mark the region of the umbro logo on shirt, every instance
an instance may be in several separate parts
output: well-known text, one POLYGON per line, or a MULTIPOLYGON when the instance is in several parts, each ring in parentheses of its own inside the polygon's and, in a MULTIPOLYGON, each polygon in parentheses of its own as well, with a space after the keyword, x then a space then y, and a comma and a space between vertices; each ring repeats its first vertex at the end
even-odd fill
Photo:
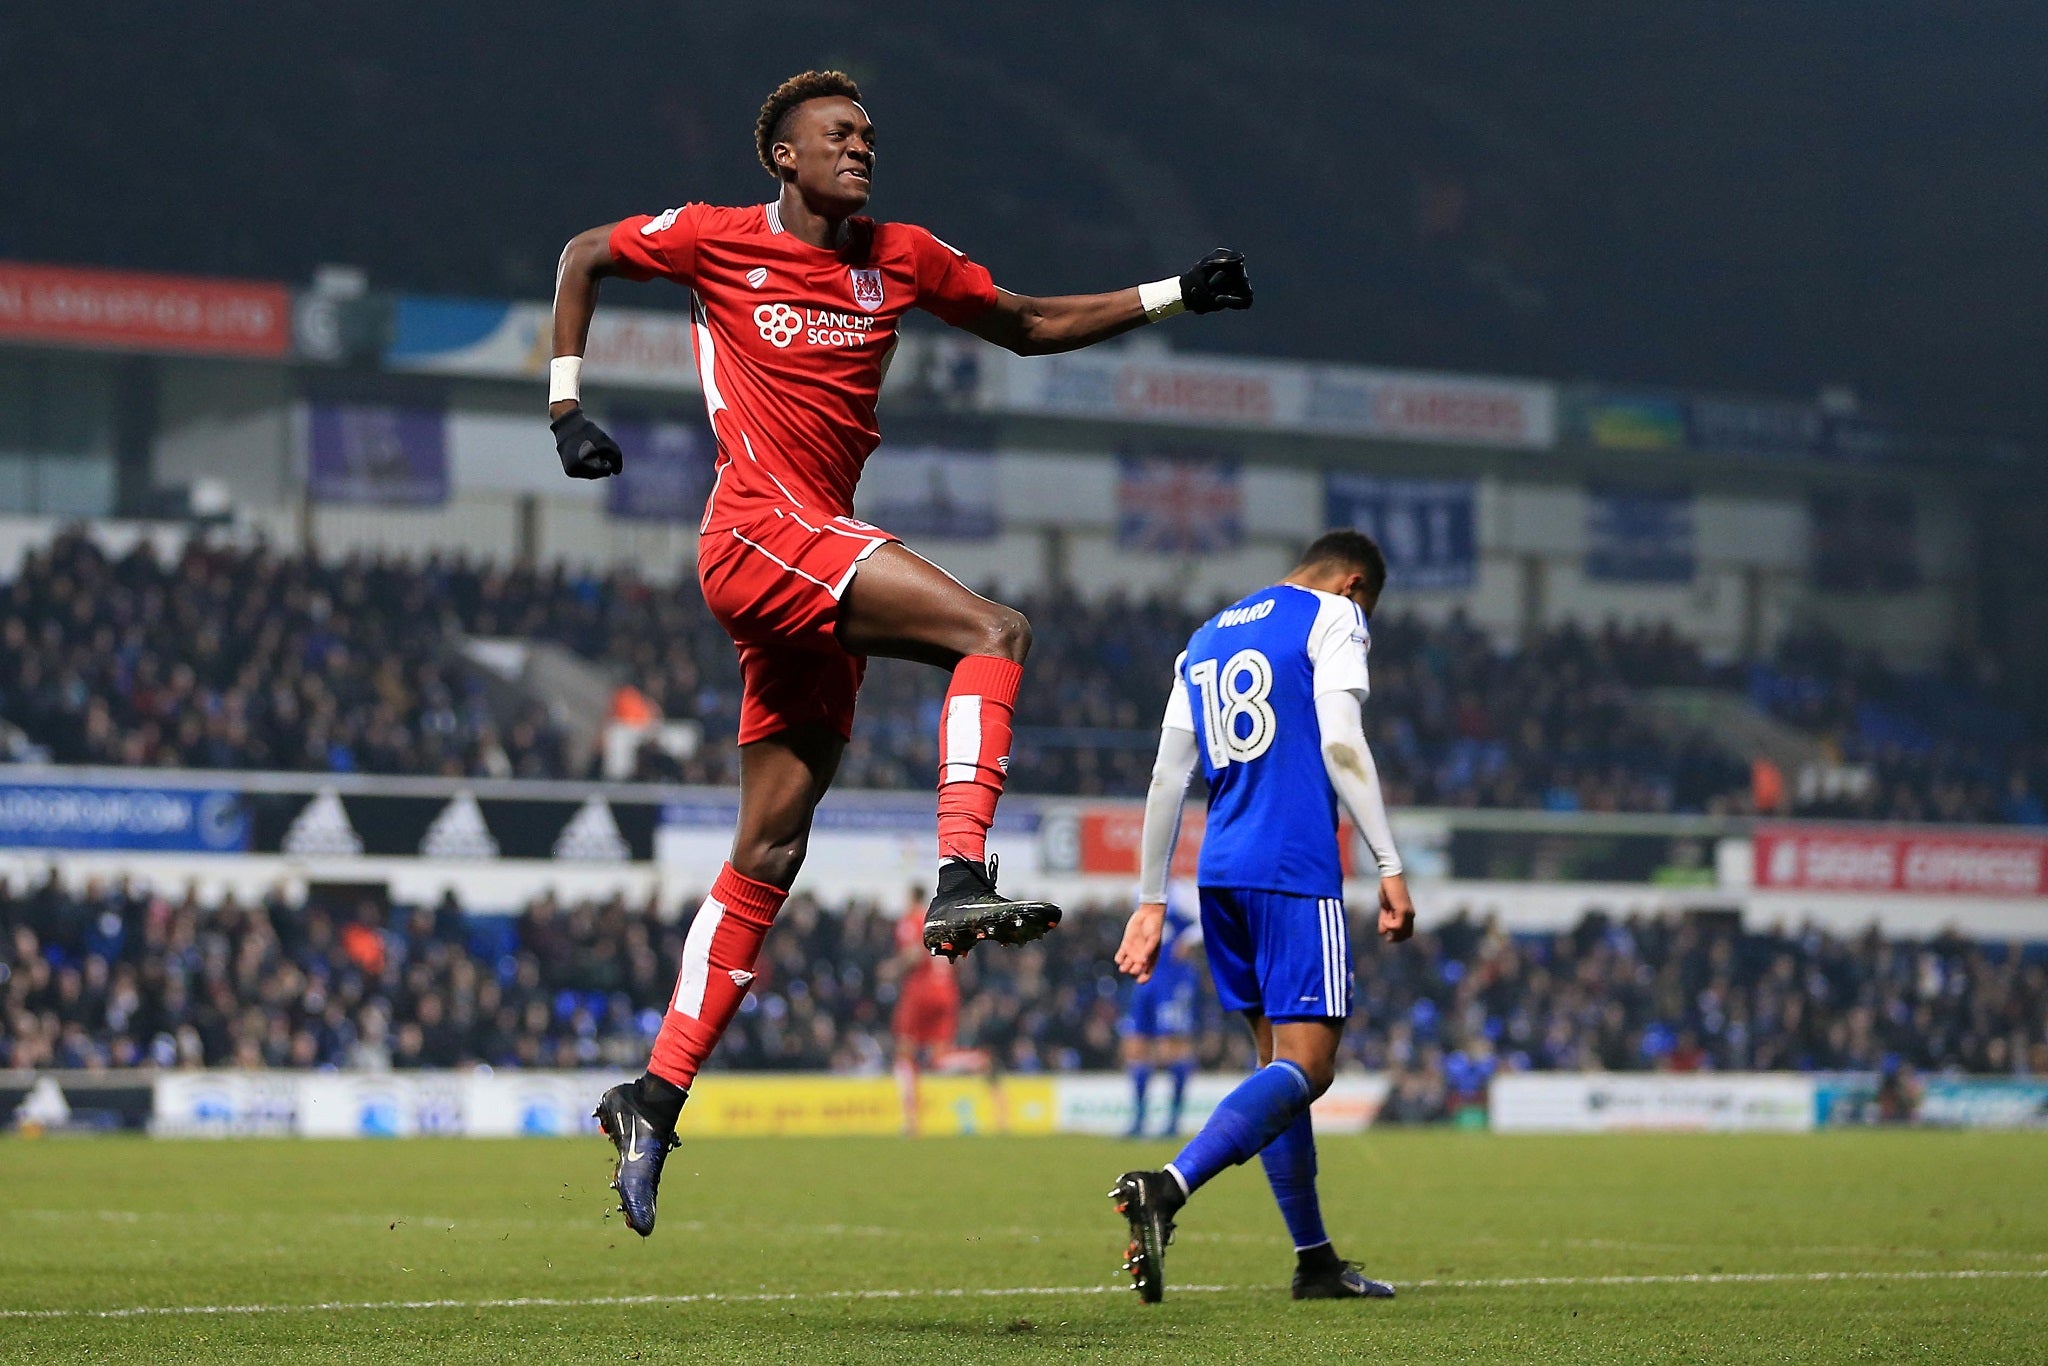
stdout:
POLYGON ((756 267, 748 271, 745 278, 751 288, 760 289, 768 278, 770 272, 764 267, 756 267))

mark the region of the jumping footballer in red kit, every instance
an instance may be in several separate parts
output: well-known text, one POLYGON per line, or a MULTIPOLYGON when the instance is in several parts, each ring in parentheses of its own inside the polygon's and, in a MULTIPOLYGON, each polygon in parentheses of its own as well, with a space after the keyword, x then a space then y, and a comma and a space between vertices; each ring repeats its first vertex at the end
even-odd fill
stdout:
POLYGON ((874 404, 902 316, 916 307, 1019 354, 1050 354, 1089 345, 1175 313, 1248 308, 1253 300, 1241 255, 1218 249, 1183 276, 1103 294, 1033 298, 996 288, 987 271, 922 227, 863 218, 876 162, 876 133, 850 77, 810 71, 783 83, 765 102, 755 128, 758 158, 781 187, 776 201, 733 208, 693 203, 585 231, 564 248, 555 293, 549 414, 566 474, 596 479, 620 472, 626 455, 578 404, 581 361, 601 279, 666 277, 691 290, 696 357, 717 449, 716 474, 701 528, 697 571, 706 602, 737 645, 743 680, 740 813, 732 853, 691 925, 674 994, 644 1076, 606 1091, 595 1114, 619 1153, 614 1179, 629 1228, 651 1233, 659 1178, 689 1086, 745 997, 760 946, 802 863, 815 807, 830 783, 848 738, 865 661, 871 654, 928 662, 952 674, 940 725, 938 887, 924 921, 924 948, 952 958, 984 938, 1020 944, 1058 925, 1058 906, 998 895, 984 843, 1007 772, 1013 712, 1031 633, 1022 614, 978 596, 881 529, 851 516, 863 462, 879 443, 874 404))

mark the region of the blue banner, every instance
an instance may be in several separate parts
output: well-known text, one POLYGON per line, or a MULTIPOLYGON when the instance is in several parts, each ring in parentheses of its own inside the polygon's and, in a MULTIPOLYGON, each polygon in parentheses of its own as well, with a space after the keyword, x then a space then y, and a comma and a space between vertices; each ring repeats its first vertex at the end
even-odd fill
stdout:
POLYGON ((1390 586, 1405 590, 1471 587, 1477 578, 1475 480, 1384 478, 1333 471, 1325 478, 1326 526, 1354 528, 1374 538, 1386 556, 1390 586))
POLYGON ((696 523, 702 518, 716 456, 710 434, 701 423, 622 418, 612 422, 611 429, 624 455, 623 470, 605 482, 607 513, 617 518, 696 523))
POLYGON ((214 789, 84 787, 0 783, 0 847, 16 847, 187 852, 243 852, 249 847, 250 823, 239 793, 214 789))
POLYGON ((434 506, 447 502, 450 485, 444 414, 436 409, 375 403, 314 401, 307 406, 308 488, 315 501, 346 504, 434 506))
POLYGON ((396 369, 435 368, 435 363, 463 355, 493 342, 513 319, 513 305, 506 301, 400 295, 393 309, 392 331, 385 359, 396 369))
POLYGON ((1652 490, 1598 486, 1588 489, 1585 570, 1588 579, 1624 583, 1681 584, 1693 581, 1696 565, 1694 502, 1688 489, 1652 490))
POLYGON ((1776 456, 1809 456, 1817 451, 1824 435, 1824 419, 1817 407, 1793 402, 1694 397, 1689 404, 1689 446, 1702 452, 1776 456))
POLYGON ((1916 1115, 1922 1124, 1968 1128, 2048 1128, 2048 1079, 2036 1077, 1944 1076, 1926 1079, 1916 1115))
POLYGON ((862 518, 901 535, 983 540, 996 536, 1000 521, 995 459, 992 451, 929 446, 909 447, 884 446, 867 459, 859 502, 862 518))

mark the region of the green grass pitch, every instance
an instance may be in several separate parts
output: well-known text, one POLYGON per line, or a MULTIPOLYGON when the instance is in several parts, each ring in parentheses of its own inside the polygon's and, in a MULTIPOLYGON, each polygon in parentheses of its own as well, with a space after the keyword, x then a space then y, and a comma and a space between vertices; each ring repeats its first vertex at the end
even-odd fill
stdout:
POLYGON ((1222 1175, 1183 1215, 1164 1306, 1143 1307, 1118 1277, 1123 1231, 1103 1195, 1118 1170, 1165 1160, 1167 1146, 1077 1138, 699 1140, 671 1158, 657 1235, 644 1243, 607 1216, 607 1149, 601 1141, 157 1142, 138 1139, 0 1140, 0 1361, 306 1361, 1082 1361, 2048 1361, 2048 1135, 1862 1131, 1795 1136, 1508 1137, 1448 1132, 1384 1132, 1322 1141, 1323 1203, 1339 1249, 1401 1286, 1393 1303, 1292 1303, 1285 1293, 1292 1255, 1256 1165, 1222 1175))

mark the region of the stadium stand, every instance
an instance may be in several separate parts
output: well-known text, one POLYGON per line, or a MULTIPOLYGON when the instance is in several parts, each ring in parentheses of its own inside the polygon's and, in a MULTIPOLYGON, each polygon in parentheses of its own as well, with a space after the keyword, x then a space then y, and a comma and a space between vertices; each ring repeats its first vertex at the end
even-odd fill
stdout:
MULTIPOLYGON (((584 776, 563 734, 536 700, 495 697, 457 647, 468 636, 558 643, 634 686, 666 717, 701 722, 706 743, 686 760, 646 746, 633 773, 642 780, 715 784, 736 782, 737 669, 730 645, 694 590, 660 586, 621 570, 605 575, 480 563, 459 555, 334 561, 196 544, 165 563, 144 543, 116 560, 78 533, 29 555, 0 599, 0 713, 57 763, 529 777, 584 776)), ((1458 617, 1438 624, 1395 612, 1376 622, 1369 734, 1395 805, 1739 813, 1754 809, 1750 765, 1700 737, 1661 732, 1631 706, 1640 689, 1716 687, 1822 739, 1855 782, 1786 795, 1790 813, 1922 821, 2043 824, 2048 756, 1960 665, 1934 677, 1905 676, 1813 633, 1790 637, 1774 659, 1741 667, 1710 664, 1667 628, 1556 627, 1516 650, 1504 650, 1458 617)), ((1065 594, 1021 600, 1038 629, 1018 729, 1016 787, 1025 792, 1128 796, 1143 792, 1171 662, 1202 615, 1172 604, 1113 596, 1094 604, 1065 594)), ((944 677, 913 665, 876 661, 840 785, 912 790, 929 784, 944 677)))
MULTIPOLYGON (((435 906, 295 903, 282 896, 217 907, 121 883, 72 894, 44 884, 0 899, 0 1067, 275 1067, 626 1066, 638 1062, 656 1025, 688 925, 620 902, 561 904, 542 896, 515 917, 469 917, 451 896, 435 906)), ((1353 1060, 1396 1076, 1394 1113, 1436 1119, 1481 1093, 1495 1070, 1814 1070, 1914 1068, 2048 1076, 2048 946, 1834 935, 1808 928, 1745 932, 1730 921, 1672 916, 1615 920, 1594 912, 1568 933, 1519 936, 1461 914, 1396 950, 1355 925, 1362 1010, 1344 1045, 1353 1060)), ((863 902, 830 909, 799 895, 778 922, 748 1006, 719 1054, 718 1066, 743 1070, 886 1071, 895 913, 863 902)), ((1123 918, 1098 906, 1037 946, 963 960, 962 1040, 1025 1072, 1114 1067, 1120 984, 1109 965, 1123 918)), ((1209 1066, 1246 1063, 1241 1031, 1204 992, 1200 1053, 1209 1066)))
POLYGON ((561 742, 544 715, 530 708, 499 717, 486 705, 476 673, 448 655, 433 605, 434 581, 406 568, 352 560, 326 566, 313 559, 191 546, 173 563, 159 563, 147 542, 115 561, 84 535, 71 534, 29 555, 0 600, 0 711, 58 762, 117 766, 340 771, 543 777, 562 773, 561 742))

